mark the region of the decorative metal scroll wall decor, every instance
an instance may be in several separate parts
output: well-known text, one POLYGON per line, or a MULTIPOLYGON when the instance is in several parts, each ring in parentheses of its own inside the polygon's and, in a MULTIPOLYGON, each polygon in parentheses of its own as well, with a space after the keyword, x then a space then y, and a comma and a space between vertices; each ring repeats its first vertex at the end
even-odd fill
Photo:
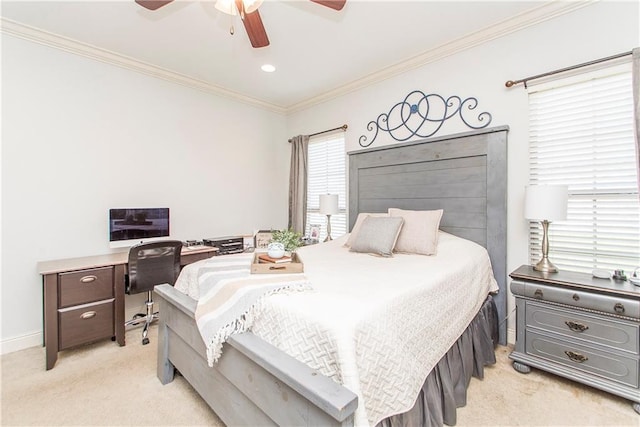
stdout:
POLYGON ((474 117, 471 113, 465 114, 468 110, 472 112, 476 109, 478 102, 476 98, 470 97, 463 100, 458 96, 454 95, 446 99, 437 94, 426 94, 419 90, 414 90, 407 95, 403 101, 397 103, 386 113, 380 114, 376 120, 368 123, 367 130, 374 133, 370 141, 367 135, 360 136, 359 143, 361 147, 369 147, 376 139, 380 131, 388 132, 391 137, 398 141, 406 141, 415 136, 426 138, 435 135, 443 125, 446 120, 458 115, 464 124, 473 129, 481 129, 486 127, 491 123, 492 117, 490 113, 483 112, 474 117))

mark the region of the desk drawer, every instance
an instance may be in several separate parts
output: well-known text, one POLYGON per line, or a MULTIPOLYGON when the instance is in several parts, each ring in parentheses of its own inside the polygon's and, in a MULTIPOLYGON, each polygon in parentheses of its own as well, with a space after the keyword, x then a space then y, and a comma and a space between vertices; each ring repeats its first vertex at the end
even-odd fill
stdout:
POLYGON ((570 340, 555 336, 547 336, 528 330, 526 330, 526 353, 563 365, 572 369, 577 370, 611 380, 633 387, 638 387, 638 369, 639 361, 638 357, 627 356, 599 350, 582 345, 570 340))
POLYGON ((114 297, 113 292, 113 267, 102 267, 59 274, 59 306, 61 308, 90 302, 103 300, 114 297))
POLYGON ((86 304, 70 308, 58 310, 59 324, 59 348, 62 349, 104 338, 114 336, 114 298, 109 300, 86 304))
POLYGON ((638 324, 618 319, 592 315, 575 310, 558 308, 543 304, 527 301, 526 314, 526 327, 533 327, 585 341, 608 347, 612 349, 627 351, 639 355, 639 334, 640 328, 638 324))

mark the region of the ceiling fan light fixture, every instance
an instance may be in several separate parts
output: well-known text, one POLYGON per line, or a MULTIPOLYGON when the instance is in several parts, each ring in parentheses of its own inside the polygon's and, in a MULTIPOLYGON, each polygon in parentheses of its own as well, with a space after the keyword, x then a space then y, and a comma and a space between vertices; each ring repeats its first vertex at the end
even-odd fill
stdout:
POLYGON ((263 0, 242 0, 244 7, 245 13, 249 14, 255 11, 260 7, 263 2, 263 0))
POLYGON ((226 14, 234 16, 238 14, 237 9, 234 0, 217 0, 215 4, 215 8, 220 11, 226 14))
MULTIPOLYGON (((217 0, 215 4, 215 8, 220 11, 226 14, 234 16, 238 14, 238 8, 234 0, 217 0)), ((255 11, 260 7, 264 0, 242 0, 242 7, 245 14, 249 14, 255 11)))

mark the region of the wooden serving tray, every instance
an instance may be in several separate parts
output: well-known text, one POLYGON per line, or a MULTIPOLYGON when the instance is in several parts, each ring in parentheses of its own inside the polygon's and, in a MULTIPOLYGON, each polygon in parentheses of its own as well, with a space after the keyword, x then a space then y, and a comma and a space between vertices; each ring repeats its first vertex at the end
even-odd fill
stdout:
POLYGON ((273 263, 260 261, 258 257, 261 252, 255 252, 251 268, 251 274, 273 274, 296 273, 301 273, 304 271, 304 267, 303 263, 295 251, 291 256, 292 261, 283 263, 273 263))

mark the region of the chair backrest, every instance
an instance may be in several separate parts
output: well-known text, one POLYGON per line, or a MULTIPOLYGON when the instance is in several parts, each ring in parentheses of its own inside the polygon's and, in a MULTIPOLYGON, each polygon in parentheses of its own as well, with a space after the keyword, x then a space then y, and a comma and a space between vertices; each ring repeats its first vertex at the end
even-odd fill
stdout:
POLYGON ((155 285, 167 283, 173 286, 180 272, 180 258, 182 246, 182 241, 167 240, 140 244, 134 246, 130 248, 128 260, 128 272, 129 280, 127 289, 127 293, 133 294, 152 290, 155 285))

